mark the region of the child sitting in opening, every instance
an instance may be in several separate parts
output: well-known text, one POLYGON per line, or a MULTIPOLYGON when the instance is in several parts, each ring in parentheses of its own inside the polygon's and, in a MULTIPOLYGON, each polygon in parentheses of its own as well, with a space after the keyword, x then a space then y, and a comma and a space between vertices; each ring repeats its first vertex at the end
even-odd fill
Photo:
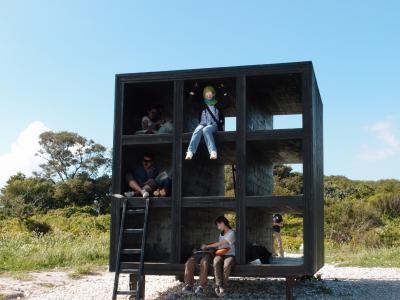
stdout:
POLYGON ((188 147, 185 159, 190 161, 196 152, 202 136, 203 134, 210 155, 210 159, 217 159, 217 151, 214 139, 213 133, 218 130, 223 130, 223 116, 215 105, 219 102, 215 99, 215 89, 211 86, 206 86, 203 91, 203 99, 206 107, 201 113, 199 125, 195 129, 188 147))

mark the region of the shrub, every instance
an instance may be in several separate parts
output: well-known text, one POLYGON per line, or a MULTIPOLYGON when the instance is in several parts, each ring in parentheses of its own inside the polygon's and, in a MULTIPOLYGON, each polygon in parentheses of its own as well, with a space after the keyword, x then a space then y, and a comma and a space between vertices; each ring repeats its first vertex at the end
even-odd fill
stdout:
POLYGON ((390 193, 388 194, 379 194, 374 197, 371 201, 372 205, 384 215, 392 218, 399 217, 400 215, 400 194, 390 193))

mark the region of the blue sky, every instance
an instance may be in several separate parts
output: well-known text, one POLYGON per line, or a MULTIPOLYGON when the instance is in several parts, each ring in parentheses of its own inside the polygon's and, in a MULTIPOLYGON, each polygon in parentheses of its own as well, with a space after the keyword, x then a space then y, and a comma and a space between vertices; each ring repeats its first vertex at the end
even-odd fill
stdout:
MULTIPOLYGON (((2 1, 0 5, 0 145, 0 162, 9 164, 9 173, 16 169, 13 160, 23 160, 23 155, 32 151, 35 133, 45 129, 75 131, 107 146, 112 147, 114 75, 118 73, 259 64, 312 60, 324 105, 325 175, 344 175, 353 179, 400 178, 400 97, 398 92, 400 63, 400 1, 163 1, 2 1)), ((21 165, 21 169, 29 170, 32 166, 31 162, 21 165)))

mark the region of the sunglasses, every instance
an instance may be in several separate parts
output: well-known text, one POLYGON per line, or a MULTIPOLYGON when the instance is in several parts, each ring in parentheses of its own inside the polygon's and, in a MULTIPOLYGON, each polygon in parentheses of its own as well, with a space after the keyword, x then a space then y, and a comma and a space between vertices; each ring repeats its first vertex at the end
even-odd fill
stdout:
POLYGON ((151 163, 152 161, 153 160, 149 160, 143 159, 143 162, 146 163, 151 163))

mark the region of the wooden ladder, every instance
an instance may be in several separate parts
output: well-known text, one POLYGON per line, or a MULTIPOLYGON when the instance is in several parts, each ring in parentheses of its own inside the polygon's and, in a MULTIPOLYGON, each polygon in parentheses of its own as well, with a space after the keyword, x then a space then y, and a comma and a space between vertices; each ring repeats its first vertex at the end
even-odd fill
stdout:
POLYGON ((144 272, 144 257, 147 234, 147 228, 150 199, 146 197, 144 209, 135 209, 127 208, 127 199, 125 196, 123 203, 119 235, 117 257, 116 262, 114 286, 112 299, 116 300, 118 295, 136 295, 136 299, 140 300, 145 291, 141 290, 144 286, 143 282, 144 272), (119 278, 121 273, 135 274, 137 277, 136 289, 125 291, 118 290, 119 278), (121 254, 140 254, 139 269, 127 268, 121 268, 121 254), (143 228, 125 228, 125 223, 126 215, 144 215, 143 228), (141 247, 138 249, 131 249, 121 248, 126 237, 133 234, 136 235, 141 234, 141 247))

